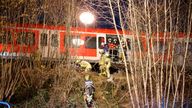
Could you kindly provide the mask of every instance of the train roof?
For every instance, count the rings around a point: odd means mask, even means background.
[[[30,29],[41,29],[56,30],[66,31],[66,27],[65,26],[55,25],[51,25],[35,24],[8,24],[5,26],[3,27],[11,28],[9,27],[19,29],[19,28],[23,28],[23,27],[27,29],[29,28]],[[113,34],[117,34],[117,32],[121,35],[123,34],[123,31],[121,30],[117,30],[117,31],[115,29],[101,28],[94,28],[78,27],[70,27],[70,30],[76,32],[85,32],[94,33]],[[177,35],[178,38],[182,37],[186,37],[187,35],[186,33],[178,32],[172,32],[172,34],[177,34]],[[154,33],[151,35],[155,36],[159,36],[158,35],[161,37],[165,36],[164,35],[164,32],[160,32],[158,33]],[[127,35],[135,35],[137,34],[128,30],[126,30],[125,33]],[[169,32],[167,32],[166,35],[166,37],[169,37],[171,33]],[[144,32],[143,31],[140,35],[143,37],[144,36],[146,36]],[[190,38],[192,38],[192,33],[190,33]]]
[[[10,28],[8,27],[19,29],[19,28],[23,28],[23,27],[27,29],[27,28],[34,29],[44,29],[53,30],[57,30],[66,31],[67,28],[64,26],[49,25],[35,24],[9,24],[6,26],[3,27]],[[113,34],[117,34],[117,31],[115,29],[101,28],[95,28],[79,27],[70,27],[71,32],[72,31],[85,32],[100,33]],[[123,34],[122,30],[118,30],[119,34]],[[131,34],[131,32],[130,31],[126,31],[126,34]]]

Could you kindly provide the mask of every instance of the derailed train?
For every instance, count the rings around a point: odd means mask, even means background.
[[[28,57],[35,52],[39,51],[41,54],[43,59],[60,59],[66,56],[66,54],[70,55],[73,58],[84,59],[90,62],[98,62],[100,58],[99,52],[103,49],[104,45],[108,45],[109,50],[111,58],[112,58],[113,62],[119,62],[121,57],[120,57],[122,50],[120,46],[120,41],[123,45],[124,52],[127,60],[134,60],[134,56],[140,57],[147,55],[148,50],[151,50],[153,52],[152,56],[154,55],[153,59],[157,60],[161,60],[163,57],[165,61],[166,60],[170,59],[172,55],[171,51],[175,49],[175,54],[179,53],[183,50],[186,43],[187,43],[187,39],[188,35],[183,33],[175,33],[171,35],[168,33],[155,33],[150,36],[146,36],[146,34],[142,33],[138,36],[134,35],[136,34],[127,30],[125,34],[121,31],[117,31],[113,29],[108,29],[86,28],[78,28],[80,27],[66,29],[64,26],[53,26],[33,24],[17,24],[11,25],[2,26],[0,31],[0,56],[4,58],[18,58],[23,56]],[[189,37],[188,53],[191,54],[192,52],[192,34]],[[150,37],[149,39],[146,37]]]

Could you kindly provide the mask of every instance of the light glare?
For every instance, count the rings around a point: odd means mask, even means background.
[[[88,12],[84,12],[82,13],[81,13],[80,17],[80,21],[86,25],[87,24],[92,24],[94,20],[94,15],[92,13]]]

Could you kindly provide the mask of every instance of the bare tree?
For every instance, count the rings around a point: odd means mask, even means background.
[[[183,107],[183,103],[188,98],[185,98],[185,92],[186,74],[186,60],[188,49],[189,38],[191,33],[191,0],[185,1],[176,0],[178,1],[166,0],[156,1],[148,0],[141,1],[137,0],[126,0],[128,1],[120,0],[110,0],[106,1],[94,0],[95,1],[90,0],[86,2],[90,5],[93,5],[99,9],[106,20],[109,21],[109,24],[114,25],[115,30],[120,29],[123,31],[130,30],[134,35],[134,39],[137,40],[136,44],[132,44],[134,50],[137,45],[139,48],[139,58],[136,54],[133,49],[133,55],[138,58],[134,58],[134,61],[124,61],[126,70],[127,82],[128,84],[131,101],[133,107],[161,107],[163,103],[166,108],[175,106],[175,101],[180,102],[181,107]],[[180,62],[182,62],[182,67],[175,63],[176,61],[174,49],[179,36],[180,31],[184,34],[184,39],[186,43],[184,46],[185,50],[182,54],[183,56]],[[145,33],[146,52],[142,51],[142,43],[144,43],[140,40],[142,37],[142,32],[146,32]],[[138,77],[141,76],[142,80],[143,81],[139,82]],[[123,32],[125,36],[127,32]],[[182,85],[182,89],[178,88]],[[105,6],[102,9],[101,6]],[[183,98],[178,98],[181,96]],[[138,73],[142,73],[141,75]],[[132,87],[129,85],[133,85]],[[129,64],[129,66],[126,65]]]
[[[79,8],[80,4],[81,6],[82,1],[76,0],[23,0],[1,0],[0,3],[0,7],[1,11],[0,16],[1,22],[0,27],[3,26],[5,27],[8,26],[16,27],[17,24],[25,25],[26,24],[34,24],[53,25],[58,26],[58,25],[66,27],[68,31],[66,35],[66,37],[70,37],[70,27],[73,26],[75,27],[78,23],[77,20],[77,16]],[[0,86],[1,86],[0,91],[0,99],[10,100],[11,96],[14,95],[15,92],[18,87],[20,87],[20,82],[26,82],[30,87],[30,79],[25,78],[29,75],[25,75],[27,74],[32,75],[29,71],[33,71],[34,67],[30,65],[32,64],[34,59],[30,59],[29,63],[25,58],[24,60],[24,58],[16,62],[11,59],[10,61],[5,61],[1,56]],[[1,35],[1,42],[4,43],[3,46],[5,52],[8,45],[5,43],[9,41],[9,35],[11,35],[7,32],[4,32],[3,28],[2,27],[0,31]],[[40,74],[38,73],[44,70],[41,70],[41,65],[37,66],[39,67],[35,67],[36,74]],[[10,41],[11,43],[12,48],[12,52],[14,48],[14,45],[12,41],[12,36]],[[27,68],[29,73],[23,73],[26,68]],[[24,31],[22,31],[22,35],[25,35]],[[17,34],[15,31],[14,35],[17,36]],[[63,72],[58,75],[63,75]],[[24,63],[28,64],[26,65],[22,64]],[[22,47],[23,43],[21,46],[21,50],[22,48]],[[23,53],[23,50],[20,52]],[[45,76],[41,76],[42,78]],[[4,36],[5,38],[2,37]]]

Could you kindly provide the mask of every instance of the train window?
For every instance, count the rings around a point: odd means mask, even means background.
[[[168,44],[166,42],[164,45],[164,42],[160,42],[159,46],[160,44],[159,49],[159,51],[162,52],[167,50],[168,48]]]
[[[71,36],[70,41],[71,42],[70,46],[73,48],[79,48],[81,44],[82,46],[84,43],[84,41],[80,39],[80,36]]]
[[[192,52],[192,42],[189,42],[188,46],[188,50],[191,54]]]
[[[76,35],[71,35],[73,36],[65,36],[64,41],[65,45],[64,43],[65,47],[75,48],[79,48],[81,44],[82,46],[84,44],[84,40],[82,40],[81,41],[80,36]]]
[[[35,34],[31,32],[27,32],[27,34],[26,39],[27,37],[25,44],[28,45],[34,45],[35,43]]]
[[[32,45],[36,44],[35,43],[35,34],[31,32],[21,32],[17,34],[17,38],[16,43],[19,44]]]
[[[106,44],[108,44],[109,48],[112,49],[118,49],[119,47],[119,41],[117,35],[107,35],[106,38]]]
[[[69,36],[64,36],[64,47],[67,48],[69,47]]]
[[[126,39],[128,49],[131,50],[131,40],[130,39]]]
[[[89,36],[85,37],[85,48],[96,49],[96,37],[92,37]]]
[[[107,44],[110,44],[111,43],[115,45],[119,45],[119,41],[117,35],[107,35],[107,39],[106,37],[107,41]]]
[[[188,53],[192,53],[192,42],[189,42],[188,45]],[[185,50],[187,45],[187,42],[185,42],[185,44],[182,49],[183,49],[183,54]]]
[[[184,54],[185,52],[186,47],[187,43],[185,42],[186,43],[178,42],[175,44],[174,52],[175,50],[175,54]],[[189,42],[188,45],[188,53],[192,53],[192,42]]]
[[[19,44],[24,44],[25,40],[25,33],[23,32],[19,33],[17,33],[17,38],[16,43]]]
[[[168,46],[166,42],[164,46],[164,42],[162,41],[158,42],[160,43],[155,42],[153,43],[153,47],[154,53],[159,53],[167,50]],[[159,45],[159,46],[158,47],[158,45]]]
[[[175,54],[179,54],[184,53],[184,49],[185,49],[183,44],[181,43],[183,42],[177,42],[174,47]]]
[[[125,40],[121,36],[120,39],[121,41],[120,41],[124,50],[125,49],[128,48],[128,50],[131,50],[131,39],[128,38],[126,38],[126,40]],[[120,48],[120,46],[119,47]],[[125,41],[126,41],[126,42]],[[127,45],[126,45],[127,44]]]
[[[58,47],[58,35],[56,34],[52,34],[51,39],[51,46],[56,47]]]
[[[47,42],[48,34],[46,33],[41,33],[40,41],[40,45],[43,46],[47,46]]]
[[[98,40],[99,40],[98,45],[100,49],[104,47],[105,40],[104,37],[99,37]]]
[[[10,31],[7,32],[3,31],[0,33],[0,43],[7,44],[11,44],[13,41],[12,36]]]

